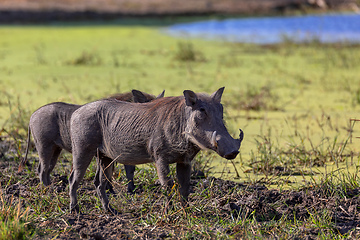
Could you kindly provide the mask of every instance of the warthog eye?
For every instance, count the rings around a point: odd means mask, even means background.
[[[204,107],[200,107],[198,110],[198,113],[196,114],[198,119],[200,120],[204,120],[205,119],[207,115],[206,111]]]

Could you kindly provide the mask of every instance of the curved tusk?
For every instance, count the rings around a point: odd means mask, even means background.
[[[244,136],[244,132],[240,129],[239,128],[240,132],[239,137],[240,142],[243,140]]]
[[[217,148],[218,146],[216,139],[216,134],[217,134],[215,130],[212,135],[211,141],[214,147]]]

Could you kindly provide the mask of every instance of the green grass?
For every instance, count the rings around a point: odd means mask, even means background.
[[[93,24],[59,24],[0,27],[0,86],[3,97],[0,101],[0,126],[13,135],[25,134],[30,114],[39,107],[50,102],[61,101],[81,104],[107,96],[116,92],[125,92],[134,88],[150,93],[157,94],[166,89],[165,96],[180,95],[184,89],[211,93],[220,87],[226,86],[223,101],[226,113],[225,119],[231,134],[237,135],[238,127],[245,131],[245,140],[242,146],[242,159],[233,162],[240,167],[242,161],[249,162],[253,152],[257,152],[257,136],[263,137],[268,129],[272,129],[274,137],[280,146],[286,144],[296,130],[306,139],[316,143],[329,139],[345,139],[348,135],[348,123],[350,118],[357,118],[360,109],[358,80],[360,46],[348,44],[321,44],[317,42],[297,44],[287,41],[282,44],[270,46],[264,46],[216,41],[188,40],[172,38],[162,33],[162,29],[170,20],[162,21],[122,21]],[[215,174],[224,176],[223,171],[230,172],[229,178],[233,178],[236,174],[231,164],[225,163],[230,167],[225,170],[213,164],[216,169]],[[346,146],[356,153],[360,144],[357,138]],[[360,135],[359,127],[354,125],[354,136]],[[297,136],[297,141],[291,142],[294,148],[302,142]],[[214,156],[216,163],[224,161]],[[326,133],[321,125],[327,125]],[[241,174],[241,178],[246,178],[246,174]]]
[[[22,208],[20,200],[14,200],[14,198],[8,199],[4,199],[4,196],[2,190],[0,190],[0,240],[11,239],[27,239],[33,235],[35,228],[31,222],[29,222],[29,207],[25,208],[26,209]]]

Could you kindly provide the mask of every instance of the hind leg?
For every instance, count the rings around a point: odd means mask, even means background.
[[[96,185],[96,190],[99,197],[102,203],[103,208],[104,210],[117,215],[117,211],[115,210],[110,206],[108,198],[106,194],[106,188],[108,184],[112,184],[111,183],[113,173],[114,165],[112,162],[112,159],[108,158],[100,158],[100,164],[97,166],[101,169],[99,169],[99,179],[97,187]]]
[[[53,170],[58,160],[60,154],[62,150],[60,147],[56,147],[54,150],[53,155],[50,162],[50,166],[48,172],[48,179],[50,182],[50,174]]]
[[[111,161],[113,160],[107,157],[106,157],[100,153],[96,156],[97,165],[96,172],[94,180],[94,184],[96,187],[99,186],[100,182],[100,177],[101,165],[100,165],[102,161],[99,159],[104,159],[103,161],[109,162],[113,162]],[[112,194],[116,195],[116,194],[110,181],[107,185],[106,187],[106,191],[107,190]],[[114,163],[112,166],[113,170],[114,168]],[[111,181],[111,179],[109,180]]]
[[[108,181],[106,185],[106,190],[110,191],[108,192],[114,195],[116,195],[116,193],[113,187],[112,182],[112,176],[111,174],[110,179],[108,179]],[[107,166],[112,168],[112,172],[114,172],[115,167],[115,163],[114,163],[112,164],[110,165],[112,166]],[[109,160],[111,160],[110,162],[113,162],[111,161],[113,160],[109,158]]]
[[[74,150],[73,155],[73,166],[69,179],[69,183],[70,205],[70,211],[73,212],[79,212],[79,207],[77,201],[77,190],[81,181],[82,180],[89,165],[92,159],[95,154],[95,152],[89,151],[85,151],[75,152]]]
[[[39,157],[39,161],[38,172],[41,182],[46,186],[51,185],[50,174],[54,167],[57,161],[59,155],[62,149],[55,145],[50,145],[48,146],[36,146],[38,153]]]

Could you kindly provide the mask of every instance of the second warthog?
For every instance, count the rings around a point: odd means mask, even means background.
[[[126,165],[132,165],[155,162],[159,179],[163,186],[171,186],[172,182],[169,177],[169,164],[176,163],[177,176],[180,187],[180,192],[183,202],[187,200],[189,194],[191,167],[191,161],[201,149],[210,149],[216,151],[222,158],[233,159],[237,156],[243,137],[241,130],[239,139],[232,138],[225,127],[223,120],[223,107],[220,102],[224,88],[220,88],[210,96],[206,94],[197,94],[189,90],[184,90],[184,96],[161,98],[148,103],[138,104],[108,100],[103,100],[90,103],[83,106],[74,112],[71,118],[71,135],[73,155],[73,168],[69,179],[70,183],[70,211],[79,211],[77,199],[77,189],[94,155],[98,153],[106,157],[101,159],[100,182],[96,183],[96,189],[104,209],[111,212],[115,212],[109,203],[105,190],[107,179],[112,180],[113,160]]]
[[[62,150],[63,149],[69,152],[72,152],[70,134],[70,119],[74,111],[81,107],[81,105],[70,104],[61,102],[55,102],[43,106],[34,112],[31,116],[28,129],[28,135],[26,152],[24,157],[20,164],[18,172],[20,172],[24,167],[26,162],[29,149],[30,139],[30,133],[32,134],[39,157],[39,165],[37,169],[41,182],[46,186],[51,184],[50,175],[56,164],[59,156]],[[156,97],[153,95],[136,90],[132,90],[131,92],[117,94],[107,97],[110,99],[115,99],[121,101],[140,103],[148,102],[164,96],[164,91]],[[125,171],[129,181],[128,186],[128,191],[132,192],[135,188],[133,181],[135,167],[131,165],[125,165]],[[97,177],[99,176],[99,167],[96,174],[95,181],[98,181]]]

